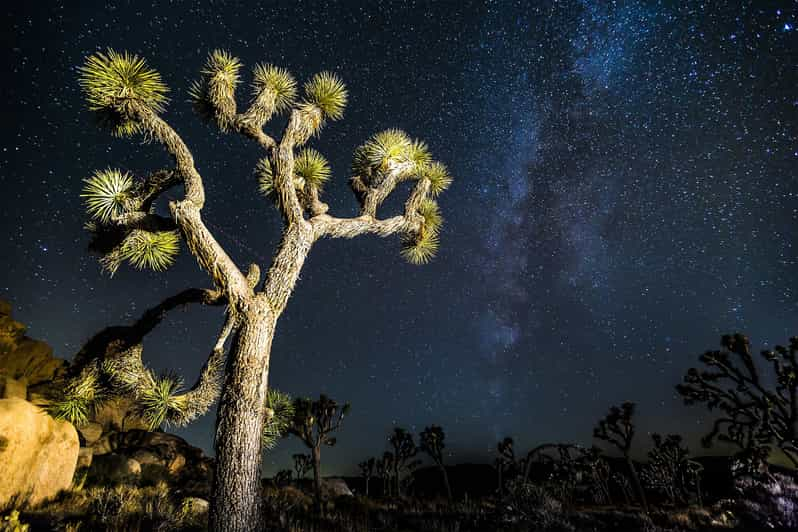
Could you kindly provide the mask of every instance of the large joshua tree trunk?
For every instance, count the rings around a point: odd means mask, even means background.
[[[218,410],[215,445],[216,461],[216,472],[213,483],[212,498],[215,502],[209,516],[211,530],[230,531],[257,530],[260,523],[262,435],[271,344],[274,332],[275,320],[264,298],[255,298],[249,309],[241,314],[240,327],[231,347],[223,392]]]

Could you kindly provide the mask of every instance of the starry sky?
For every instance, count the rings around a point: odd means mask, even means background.
[[[164,150],[136,139],[113,139],[95,126],[81,99],[76,69],[90,53],[110,47],[143,55],[173,89],[165,117],[191,147],[208,193],[204,220],[237,263],[268,265],[281,231],[279,215],[257,192],[252,170],[261,154],[254,144],[201,122],[191,110],[186,91],[212,48],[226,48],[250,66],[264,60],[287,68],[301,81],[322,70],[336,71],[349,86],[350,101],[343,120],[329,124],[312,144],[331,161],[334,177],[323,198],[337,216],[355,215],[357,204],[346,183],[352,150],[376,131],[395,126],[427,141],[436,157],[448,165],[456,182],[439,200],[446,220],[438,259],[423,268],[402,262],[397,240],[320,241],[313,250],[274,340],[270,384],[297,396],[325,393],[354,405],[334,448],[324,451],[324,474],[355,473],[357,461],[384,451],[387,433],[397,424],[417,431],[434,422],[446,428],[451,461],[489,461],[497,439],[511,434],[521,449],[550,440],[589,443],[592,427],[612,403],[637,401],[641,431],[679,432],[693,438],[706,429],[706,420],[675,397],[674,386],[701,352],[717,346],[721,333],[745,331],[757,348],[783,342],[798,329],[798,2],[553,1],[521,2],[313,2],[14,2],[3,7],[0,157],[0,223],[4,244],[0,260],[0,297],[10,300],[31,336],[49,341],[58,356],[69,358],[103,326],[129,322],[170,294],[210,281],[186,252],[166,273],[140,272],[124,267],[110,279],[88,253],[80,189],[93,170],[114,166],[141,176],[170,164]],[[176,369],[190,383],[196,376],[221,324],[221,310],[192,308],[172,314],[145,343],[145,360],[158,370]],[[212,450],[213,413],[177,432],[202,449]],[[290,439],[265,457],[266,474],[290,466],[290,455],[302,449]],[[278,133],[285,118],[277,118],[266,129]],[[383,213],[399,207],[399,199],[386,203]]]

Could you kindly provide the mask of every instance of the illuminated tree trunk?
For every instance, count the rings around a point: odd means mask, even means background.
[[[231,347],[223,391],[218,411],[215,442],[216,466],[212,492],[213,503],[209,517],[211,530],[229,532],[255,531],[260,529],[261,491],[260,486],[262,450],[261,438],[263,427],[270,351],[274,332],[275,320],[263,297],[254,299],[249,309],[242,313],[240,327]]]

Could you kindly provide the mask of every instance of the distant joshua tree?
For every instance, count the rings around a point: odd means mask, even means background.
[[[382,491],[384,496],[390,495],[394,468],[394,461],[395,461],[393,453],[387,451],[383,454],[382,458],[377,461],[375,466],[378,474],[382,480]]]
[[[402,493],[401,482],[404,474],[414,469],[421,462],[411,459],[417,455],[419,450],[414,441],[411,433],[400,427],[396,427],[389,437],[389,443],[393,449],[393,470],[392,475],[394,483],[394,494],[399,497]]]
[[[452,501],[452,493],[447,472],[444,464],[443,451],[445,447],[445,434],[442,428],[436,424],[425,428],[420,434],[419,441],[419,446],[420,450],[430,456],[433,461],[440,470],[443,478],[448,500]]]
[[[177,132],[161,117],[167,102],[167,88],[160,75],[137,56],[110,50],[90,56],[80,71],[80,82],[90,108],[113,135],[123,137],[139,135],[164,147],[175,163],[138,180],[127,172],[111,168],[98,171],[86,181],[83,196],[91,221],[87,226],[93,237],[91,248],[101,254],[101,265],[113,274],[124,261],[139,269],[163,270],[175,261],[181,239],[215,286],[199,299],[226,304],[226,319],[203,374],[204,399],[197,404],[207,409],[220,393],[217,383],[222,381],[215,445],[217,468],[212,491],[209,525],[212,531],[246,531],[260,529],[259,494],[263,425],[270,422],[266,410],[270,353],[277,321],[283,312],[314,242],[324,238],[350,238],[366,234],[403,236],[402,255],[412,263],[426,263],[436,254],[441,218],[435,197],[452,183],[445,166],[433,160],[426,145],[398,130],[381,131],[355,150],[350,185],[361,207],[358,217],[337,218],[328,214],[328,206],[319,199],[323,187],[332,175],[328,162],[319,152],[305,146],[327,122],[342,118],[348,91],[336,75],[326,72],[315,75],[304,86],[304,96],[297,100],[297,83],[286,70],[264,63],[253,68],[252,99],[247,109],[239,113],[235,91],[240,82],[241,61],[225,51],[213,51],[189,92],[199,115],[216,123],[223,132],[236,132],[253,141],[265,155],[256,167],[257,188],[272,201],[283,217],[283,237],[263,282],[257,264],[242,271],[208,229],[202,215],[207,193],[191,152]],[[155,403],[153,410],[165,421],[183,422],[194,405],[181,394],[178,379],[157,379],[142,365],[140,343],[122,353],[115,365],[100,369],[116,375],[139,398]],[[401,215],[378,219],[378,209],[401,182],[416,181]],[[168,202],[169,216],[160,216],[153,207],[175,186],[183,186],[184,197]],[[275,138],[264,132],[264,125],[280,112],[290,114],[281,135]],[[71,385],[68,399],[80,401],[97,399],[79,382]],[[228,337],[233,337],[226,357],[224,347]],[[98,376],[88,373],[79,379],[96,380]]]
[[[615,446],[622,454],[626,461],[636,494],[645,512],[648,512],[648,504],[636,467],[630,454],[635,432],[633,420],[635,409],[635,404],[631,402],[625,402],[619,407],[613,405],[604,419],[600,420],[594,431],[594,437],[608,442]]]
[[[322,394],[317,401],[298,397],[294,402],[294,420],[288,428],[288,432],[298,437],[311,451],[311,461],[314,477],[314,499],[317,512],[321,509],[321,474],[320,465],[322,445],[334,446],[338,440],[330,435],[339,429],[350,408],[349,404],[340,405],[334,400]]]
[[[374,457],[370,457],[369,459],[365,461],[358,464],[363,478],[365,483],[365,496],[369,497],[369,485],[370,479],[374,476],[377,463],[377,461]]]
[[[277,472],[273,480],[274,485],[279,488],[289,486],[292,482],[293,473],[290,469],[285,469]]]
[[[656,433],[651,435],[655,447],[648,454],[648,462],[641,471],[642,482],[649,487],[664,494],[672,504],[689,502],[690,492],[695,493],[698,504],[702,504],[700,484],[700,477],[703,467],[699,463],[689,459],[689,450],[683,445],[681,436],[673,434],[668,435],[664,438]]]
[[[297,480],[304,479],[307,473],[312,469],[313,465],[313,460],[311,455],[307,454],[300,454],[293,454],[292,456],[294,463],[294,471],[295,471]]]
[[[718,409],[721,414],[714,422],[712,430],[702,440],[702,445],[711,446],[715,439],[733,444],[740,449],[742,458],[748,461],[765,463],[771,445],[777,446],[792,463],[794,467],[798,466],[798,336],[789,339],[789,347],[777,346],[771,351],[765,350],[761,352],[762,358],[771,369],[771,375],[762,376],[752,354],[749,339],[741,334],[722,336],[721,343],[723,351],[706,351],[698,360],[708,368],[704,370],[690,368],[684,378],[684,382],[676,387],[686,404],[703,403],[710,410]]]
[[[514,440],[510,437],[506,437],[497,443],[498,456],[494,463],[497,471],[497,491],[501,494],[504,489],[504,484],[508,479],[509,473],[515,473],[518,466],[514,449]]]

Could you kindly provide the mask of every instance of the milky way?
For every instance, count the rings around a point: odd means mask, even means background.
[[[385,436],[395,423],[417,430],[433,422],[446,427],[454,460],[488,460],[498,438],[512,434],[522,447],[551,440],[589,442],[593,422],[614,402],[637,400],[643,430],[678,431],[692,437],[704,430],[697,415],[674,398],[674,386],[700,353],[717,345],[721,333],[745,331],[757,346],[772,345],[798,333],[798,250],[794,244],[798,220],[798,3],[792,2],[567,2],[343,3],[321,8],[314,3],[269,7],[265,3],[159,4],[122,3],[5,7],[3,109],[0,222],[7,237],[0,296],[12,300],[17,317],[66,358],[102,326],[130,321],[163,298],[187,286],[207,286],[209,281],[186,253],[167,274],[122,271],[110,280],[87,252],[80,200],[81,178],[111,164],[141,175],[169,163],[157,146],[110,138],[95,127],[80,98],[75,70],[89,53],[110,46],[142,54],[174,90],[165,116],[191,147],[208,188],[208,224],[239,264],[255,261],[266,267],[279,235],[279,217],[255,192],[252,170],[259,156],[255,147],[200,123],[186,102],[186,90],[211,48],[227,48],[249,66],[263,59],[288,68],[301,80],[322,69],[335,70],[348,84],[351,96],[345,119],[329,125],[313,144],[331,160],[335,177],[325,196],[335,214],[353,215],[356,204],[346,184],[352,149],[380,128],[399,127],[428,141],[436,157],[446,163],[457,181],[440,201],[446,221],[439,258],[422,269],[402,263],[395,240],[322,242],[314,249],[276,334],[270,382],[294,395],[326,393],[354,404],[337,448],[328,452],[327,472],[354,471],[353,463],[383,451]],[[193,309],[171,317],[145,345],[145,357],[159,370],[174,369],[194,378],[221,319],[219,312]],[[212,449],[213,414],[180,432],[197,445]],[[286,467],[298,445],[289,441],[267,457],[267,472]]]

